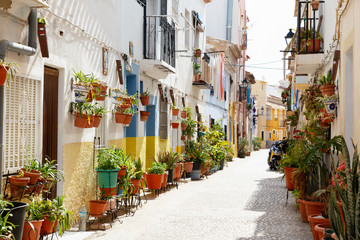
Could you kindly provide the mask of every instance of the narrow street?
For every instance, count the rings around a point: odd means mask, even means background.
[[[88,232],[84,235],[80,233],[67,233],[65,239],[79,239],[79,236],[87,236],[82,239],[290,239],[311,239],[312,237],[309,225],[301,222],[300,214],[295,211],[293,199],[290,195],[289,204],[285,208],[286,198],[286,188],[281,174],[269,170],[266,161],[268,150],[253,151],[250,157],[243,159],[236,159],[232,162],[229,162],[227,167],[204,180],[179,184],[179,189],[174,188],[154,200],[149,201],[131,217],[121,218],[122,224],[116,221],[111,229],[106,231],[98,231],[92,234]]]

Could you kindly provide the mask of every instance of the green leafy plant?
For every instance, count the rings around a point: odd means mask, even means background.
[[[5,201],[2,200],[2,196],[0,194],[0,239],[8,239],[9,236],[12,239],[14,239],[14,237],[12,233],[14,228],[15,228],[14,224],[8,221],[8,218],[13,215],[8,211],[5,215],[4,212],[5,210],[9,210],[9,208],[7,207],[13,207],[12,203]]]
[[[216,152],[215,146],[211,146],[214,148],[210,150],[206,149],[206,145],[201,144],[201,142],[196,142],[192,140],[188,140],[186,141],[185,142],[185,148],[184,157],[185,161],[192,162],[196,162],[202,165],[205,165],[205,161],[209,158],[209,153],[214,155],[212,156],[216,157],[221,158],[221,157],[218,152]],[[222,160],[217,158],[214,160]]]
[[[16,63],[12,62],[5,62],[4,60],[0,59],[0,68],[4,68],[5,69],[7,73],[6,80],[7,84],[9,84],[9,80],[13,81],[14,78],[18,71],[20,71],[20,69],[18,65]]]
[[[175,105],[171,105],[171,109],[180,109]]]
[[[247,149],[248,151],[249,144],[248,140],[245,138],[241,138],[238,142],[238,155],[240,158],[244,158],[246,154]]]
[[[134,110],[136,109],[134,108],[130,107],[132,108],[128,108],[125,110],[124,111],[125,114],[131,114],[132,115],[138,112],[139,111]]]
[[[106,117],[106,113],[108,113],[111,111],[107,111],[106,108],[105,108],[101,106],[97,103],[96,102],[93,109],[93,113],[98,116],[105,117]]]
[[[141,94],[141,97],[148,96],[150,95],[150,93],[148,89],[147,88],[145,92],[144,90]]]
[[[201,75],[200,67],[201,69],[201,67],[199,63],[193,63],[193,67],[194,69],[195,75]]]
[[[158,174],[158,175],[162,174],[166,171],[167,167],[166,163],[162,163],[154,161],[153,162],[151,166],[147,171],[148,174]]]
[[[253,143],[254,149],[255,151],[260,149],[262,144],[262,139],[260,137],[256,137],[253,139]]]
[[[108,170],[116,169],[119,167],[119,163],[116,158],[113,157],[113,152],[111,149],[107,149],[101,148],[103,149],[99,149],[97,156],[96,154],[97,164],[97,169]]]
[[[320,85],[323,86],[335,84],[334,83],[331,72],[330,70],[327,75],[328,76],[322,76],[322,77],[319,81]]]
[[[166,151],[162,152],[159,152],[157,155],[157,161],[160,163],[166,164],[167,168],[167,170],[170,170],[174,168],[175,167],[175,163],[179,162],[181,158],[179,153],[170,151]]]
[[[187,118],[190,118],[191,120],[192,114],[192,108],[188,107],[182,107],[182,111],[186,111],[187,113]]]
[[[28,206],[26,210],[27,215],[26,216],[26,221],[35,221],[42,220],[43,218],[42,207],[40,203],[34,199],[33,199],[29,205]]]
[[[194,137],[194,133],[195,134],[197,130],[196,129],[196,121],[191,119],[192,118],[188,118],[184,120],[182,120],[182,122],[187,123],[186,129],[181,131],[184,136]]]
[[[142,178],[143,174],[142,166],[142,162],[140,158],[136,159],[138,160],[134,160],[134,164],[135,168],[134,177],[135,179],[140,180]]]
[[[77,72],[73,69],[72,68],[73,72],[74,80],[75,84],[83,85],[85,86],[89,86],[89,87],[93,84],[100,81],[99,80],[94,74],[86,74],[81,71]]]

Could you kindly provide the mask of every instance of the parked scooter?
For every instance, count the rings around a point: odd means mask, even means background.
[[[270,170],[277,170],[280,164],[282,158],[285,153],[288,146],[288,140],[284,138],[284,139],[280,141],[276,141],[271,147],[269,153],[268,160],[268,164],[270,168]]]

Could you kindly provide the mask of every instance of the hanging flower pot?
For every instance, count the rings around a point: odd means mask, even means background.
[[[6,81],[7,76],[7,72],[9,68],[8,66],[0,65],[0,86],[4,86],[4,85]]]
[[[177,129],[179,127],[179,123],[177,122],[173,122],[172,124],[172,128]]]
[[[125,125],[129,125],[131,122],[133,114],[125,114],[125,118],[123,124]]]
[[[311,2],[311,6],[314,11],[317,11],[319,8],[319,1],[317,0],[312,0]]]
[[[74,126],[80,128],[92,128],[94,123],[94,115],[89,116],[85,114],[81,114],[81,117],[80,114],[77,112],[74,113],[75,117]]]
[[[123,101],[125,104],[129,104],[132,105],[133,101],[133,99],[128,97],[129,98],[124,98]]]
[[[126,114],[119,112],[115,112],[115,119],[116,123],[120,123],[123,124],[125,120]]]
[[[184,130],[187,128],[188,123],[184,122],[181,122],[181,129]]]
[[[335,94],[335,89],[336,85],[334,84],[330,84],[332,85],[328,85],[320,86],[320,90],[322,94],[323,97],[327,96],[331,96]]]
[[[92,100],[92,95],[90,91],[90,88],[87,86],[76,84],[72,84],[75,96],[75,102],[91,102]]]
[[[140,111],[140,120],[146,122],[150,114],[150,112],[144,111]]]
[[[195,51],[195,55],[197,58],[201,57],[202,50],[200,49],[196,49]]]
[[[145,106],[149,105],[149,96],[148,95],[144,95],[140,97],[140,101],[143,106]]]
[[[99,115],[95,115],[94,118],[93,127],[96,128],[99,126],[102,118],[103,117]]]
[[[327,114],[332,115],[334,115],[336,113],[336,109],[337,99],[327,99],[323,101]]]
[[[103,84],[96,82],[97,83],[93,83],[92,86],[93,92],[95,96],[95,100],[100,101],[104,101],[106,96],[107,96],[107,90],[108,86],[107,86],[104,84]]]
[[[181,118],[186,118],[187,117],[187,113],[184,109],[182,112],[181,110]]]
[[[107,201],[103,200],[91,200],[90,203],[90,209],[89,214],[95,217],[100,217],[104,214]]]
[[[181,136],[181,140],[184,141],[185,140],[185,136]]]
[[[177,116],[179,112],[179,109],[177,108],[173,108],[172,111],[173,116]]]

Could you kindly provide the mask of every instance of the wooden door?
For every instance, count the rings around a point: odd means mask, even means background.
[[[58,133],[57,129],[58,121],[58,77],[59,73],[57,69],[46,67],[44,69],[44,84],[43,107],[43,157],[42,161],[44,162],[46,157],[52,160],[57,160],[57,144]],[[51,195],[46,197],[54,198],[56,195],[56,183],[51,192]]]

